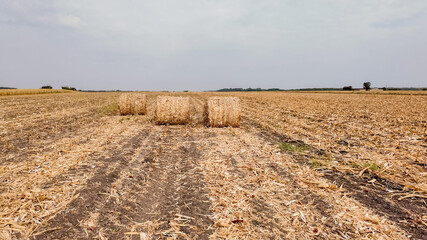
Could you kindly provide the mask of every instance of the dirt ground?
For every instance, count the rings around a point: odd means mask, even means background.
[[[41,95],[0,97],[0,239],[427,239],[427,194],[425,190],[427,137],[427,95],[358,95],[311,93],[235,93],[225,94],[203,93],[149,93],[148,114],[143,116],[117,116],[117,93],[66,93]],[[240,128],[208,128],[203,125],[203,102],[210,95],[231,95],[240,97],[242,108],[242,123]],[[185,95],[192,97],[192,120],[188,125],[155,125],[153,105],[156,94]],[[398,102],[388,108],[388,114],[378,107],[388,102]],[[399,103],[406,100],[406,109],[401,110]],[[400,126],[393,127],[397,116]]]

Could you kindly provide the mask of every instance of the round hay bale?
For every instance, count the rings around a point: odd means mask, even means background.
[[[190,97],[181,97],[161,96],[157,96],[156,117],[156,124],[185,124],[189,122],[190,118]]]
[[[126,93],[119,96],[119,111],[121,115],[129,115],[136,114],[141,115],[146,114],[146,107],[147,99],[145,94],[135,93]]]
[[[235,97],[209,97],[205,106],[205,118],[207,126],[214,127],[228,127],[226,126],[238,127],[240,126],[241,118],[241,111],[240,102],[239,98]]]
[[[119,111],[121,115],[127,115],[132,114],[132,103],[130,99],[130,94],[128,93],[124,93],[126,94],[121,94],[119,97],[118,106],[119,104]]]
[[[146,94],[137,93],[133,93],[131,97],[132,103],[132,113],[134,114],[141,115],[145,115],[147,112],[147,99]]]

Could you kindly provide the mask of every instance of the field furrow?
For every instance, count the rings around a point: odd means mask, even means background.
[[[416,124],[409,120],[401,122],[399,127],[407,130],[394,129],[390,126],[387,132],[385,127],[379,128],[383,135],[374,131],[377,125],[385,120],[375,119],[375,115],[371,116],[370,112],[364,113],[362,115],[370,116],[371,120],[364,120],[358,116],[352,116],[358,112],[349,111],[347,115],[342,114],[338,121],[329,122],[332,115],[319,115],[315,117],[308,117],[310,121],[302,112],[289,114],[278,105],[270,104],[269,107],[263,106],[263,101],[257,102],[250,98],[248,102],[244,101],[244,106],[246,117],[278,132],[283,133],[293,139],[298,140],[324,151],[334,159],[344,168],[351,168],[355,171],[360,171],[367,167],[378,175],[395,181],[402,185],[412,189],[427,193],[427,170],[425,166],[427,153],[427,146],[423,135],[427,129],[427,125],[423,117],[425,109],[420,106],[410,109],[418,109],[418,112],[410,113],[416,119],[420,119]],[[369,122],[373,122],[367,127],[358,126],[357,124],[365,125]],[[340,126],[341,122],[347,122],[346,126]],[[421,98],[422,99],[413,99],[419,101],[425,100]],[[274,105],[274,110],[270,109]],[[389,124],[389,120],[384,122]],[[402,135],[397,138],[397,134]],[[371,141],[375,139],[379,142]],[[343,121],[344,118],[350,119]],[[323,108],[333,111],[329,108]]]
[[[331,161],[327,155],[315,148],[276,132],[272,129],[264,127],[253,121],[250,125],[258,128],[250,130],[266,141],[277,147],[284,143],[302,148],[301,152],[285,151],[281,151],[293,159],[296,163],[295,168],[299,168],[301,166],[310,168],[316,171],[318,176],[329,181],[332,184],[338,186],[347,193],[346,196],[353,198],[366,207],[378,214],[385,217],[418,238],[421,238],[427,234],[427,229],[423,223],[423,216],[427,215],[427,209],[423,198],[407,198],[404,196],[411,196],[419,194],[416,191],[404,188],[404,186],[372,174],[366,174],[362,176],[353,173],[349,171],[345,171],[334,168],[326,167],[323,162]]]
[[[0,191],[2,213],[1,224],[5,229],[14,228],[19,236],[28,236],[36,233],[41,226],[77,196],[75,192],[84,186],[93,173],[92,168],[103,165],[102,156],[111,148],[117,145],[121,145],[121,139],[125,139],[133,132],[132,128],[137,129],[136,121],[130,121],[120,125],[118,116],[107,120],[104,124],[105,128],[97,128],[96,131],[86,136],[79,136],[89,141],[81,141],[71,138],[56,142],[50,146],[53,150],[47,153],[39,153],[29,154],[29,158],[25,161],[13,162],[3,165],[0,169],[0,179],[2,183]],[[83,174],[76,173],[77,168],[91,169]]]
[[[203,162],[205,178],[210,185],[216,231],[212,237],[222,239],[256,239],[260,238],[297,239],[319,238],[324,239],[359,238],[374,238],[381,237],[387,239],[405,238],[404,234],[391,222],[369,210],[350,198],[333,183],[323,179],[314,171],[307,167],[299,167],[296,161],[280,153],[275,145],[267,143],[256,136],[238,129],[231,131],[226,129],[214,139],[207,156],[211,161]]]

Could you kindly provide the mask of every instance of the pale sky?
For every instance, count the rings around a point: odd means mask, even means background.
[[[427,87],[427,0],[210,0],[119,0],[0,0],[0,86],[23,88],[38,88],[43,85],[52,85],[55,89],[65,85],[83,89],[163,90],[205,90],[234,87],[284,88],[339,87],[349,85],[361,88],[364,81],[370,81],[374,87]]]

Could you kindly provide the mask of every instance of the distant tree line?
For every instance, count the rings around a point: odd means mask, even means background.
[[[371,83],[369,82],[364,82],[363,85],[363,89],[365,89],[367,91],[371,90]],[[352,86],[345,86],[341,89],[345,91],[350,91],[355,90]]]
[[[68,90],[77,91],[77,89],[73,87],[64,86],[60,87],[64,90]]]
[[[378,88],[386,91],[423,91],[427,91],[427,88],[419,88],[411,87],[401,88],[385,87],[381,87],[383,88]],[[367,91],[371,90],[371,84],[370,82],[367,82],[363,83],[363,89],[365,89]],[[345,91],[359,90],[361,89],[355,89],[351,86],[345,86],[341,89]]]
[[[415,91],[427,91],[427,88],[417,88],[413,87],[405,88],[396,88],[388,87],[385,87],[381,88],[382,90],[393,91],[400,91],[404,90]]]
[[[284,91],[283,89],[275,88],[264,89],[260,88],[222,88],[224,89],[215,90],[218,92],[249,92],[266,91]]]
[[[342,91],[342,90],[346,91],[361,90],[360,88],[354,88],[351,86],[345,86],[342,88],[310,88],[294,89],[286,90],[278,88],[271,88],[267,89],[259,88],[225,88],[213,91],[220,92],[247,92],[270,91]],[[62,86],[61,88],[65,90],[79,91],[86,92],[122,92],[122,90],[78,90],[74,87]],[[427,88],[416,88],[412,87],[408,88],[399,88],[383,87],[382,90],[386,91],[400,90],[423,91],[427,91]],[[367,90],[367,91],[371,90],[371,82],[363,82],[363,89]],[[53,87],[49,85],[41,86],[41,89],[53,89]],[[15,89],[17,88],[5,87],[0,87],[0,89]],[[188,90],[184,90],[184,92],[188,92]],[[129,92],[128,90],[123,92]],[[162,92],[168,92],[167,90]]]
[[[73,87],[63,86],[62,85],[61,89],[66,90],[78,91],[77,90],[77,89]],[[41,89],[52,89],[54,88],[50,85],[44,85],[46,86],[42,86]]]
[[[371,84],[371,82],[364,82],[362,86],[362,88],[353,88],[353,86],[345,86],[341,88],[311,88],[291,89],[287,90],[276,88],[265,89],[259,88],[225,88],[217,90],[215,91],[218,92],[246,92],[267,91],[355,91],[364,90],[369,91],[372,89]],[[416,88],[412,87],[406,88],[396,88],[384,87],[378,89],[387,90],[400,90],[423,91],[427,91],[427,88]]]
[[[288,91],[340,91],[343,89],[341,88],[303,88],[301,89],[297,89],[285,90]]]
[[[79,90],[77,91],[84,92],[132,92],[130,91],[114,90]]]

